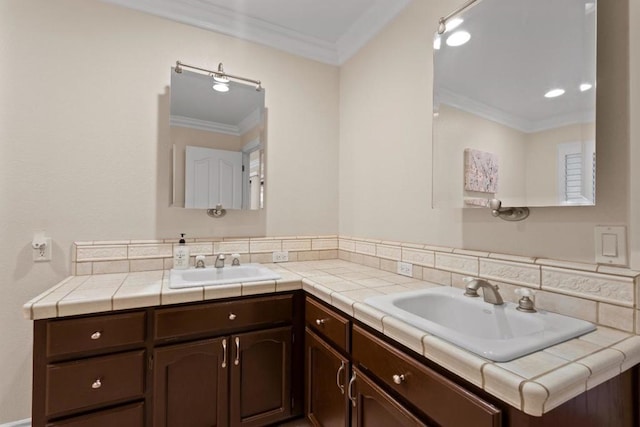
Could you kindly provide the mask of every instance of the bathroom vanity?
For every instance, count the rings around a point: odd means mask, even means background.
[[[307,295],[306,304],[306,397],[308,418],[314,425],[367,426],[423,426],[427,425],[488,427],[509,426],[635,426],[638,419],[638,368],[634,368],[568,401],[540,417],[531,416],[503,402],[409,349],[360,323],[337,312],[327,304]]]
[[[255,297],[218,302],[159,307],[115,313],[36,321],[34,325],[34,377],[33,426],[179,426],[189,419],[189,425],[224,426],[256,426],[267,425],[302,414],[302,385],[296,372],[301,371],[302,334],[298,331],[301,325],[302,294],[287,293],[262,297]]]
[[[640,345],[636,335],[601,327],[587,336],[559,346],[553,354],[545,350],[505,363],[490,362],[380,312],[363,302],[374,290],[334,283],[338,273],[356,277],[366,269],[373,285],[376,273],[392,281],[400,276],[341,260],[278,264],[281,280],[212,287],[168,289],[166,277],[169,271],[73,276],[26,304],[24,313],[34,320],[33,426],[99,427],[104,426],[182,426],[187,419],[191,425],[240,426],[272,425],[304,415],[315,425],[330,426],[436,425],[449,426],[635,426],[640,421],[638,368]],[[103,297],[82,300],[88,289],[112,286]],[[435,286],[426,282],[414,281],[413,286]]]

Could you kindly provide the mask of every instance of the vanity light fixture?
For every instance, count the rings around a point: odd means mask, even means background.
[[[219,63],[218,68],[218,72],[210,74],[214,79],[213,89],[219,92],[229,92],[229,79],[224,73],[223,63]]]
[[[446,39],[446,43],[448,46],[455,47],[460,46],[466,43],[470,40],[471,36],[469,32],[463,31],[457,31],[452,34]]]
[[[588,83],[581,83],[579,87],[580,91],[583,92],[587,91],[593,87],[592,84]]]
[[[180,74],[184,68],[188,68],[205,73],[213,77],[214,82],[213,89],[220,92],[225,92],[229,91],[229,84],[230,80],[236,80],[254,84],[257,91],[261,91],[262,89],[261,81],[229,74],[224,71],[223,64],[220,62],[216,71],[185,64],[179,61],[176,61],[175,72]]]
[[[555,98],[560,96],[564,94],[565,92],[565,90],[560,88],[556,88],[556,89],[549,90],[549,91],[545,93],[544,97],[547,98]]]

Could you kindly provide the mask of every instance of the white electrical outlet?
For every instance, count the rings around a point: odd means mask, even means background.
[[[399,262],[397,264],[397,272],[398,274],[406,276],[411,277],[413,276],[412,265],[411,263]]]
[[[32,243],[33,249],[33,262],[40,262],[51,261],[52,257],[52,249],[51,238],[48,237],[38,236],[38,240],[34,239],[34,242]]]
[[[274,252],[273,253],[273,261],[274,263],[283,262],[288,262],[289,258],[288,255],[288,251],[276,251]]]

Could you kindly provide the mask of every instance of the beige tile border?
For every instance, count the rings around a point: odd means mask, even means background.
[[[453,277],[478,276],[503,284],[506,288],[527,287],[541,290],[539,302],[541,308],[575,316],[590,321],[638,334],[640,326],[636,310],[640,310],[640,272],[624,268],[514,255],[436,246],[409,242],[399,242],[343,236],[329,235],[325,236],[282,236],[250,238],[216,238],[192,237],[187,240],[193,258],[198,254],[206,255],[209,265],[217,253],[241,253],[244,262],[272,263],[272,251],[289,251],[289,262],[309,262],[331,259],[339,259],[395,273],[398,261],[408,262],[414,265],[415,278],[442,285],[454,285]],[[171,268],[173,248],[179,239],[165,239],[74,242],[72,253],[72,271],[77,275],[85,275]],[[178,295],[166,294],[169,300],[179,299]],[[330,294],[324,297],[330,300]]]

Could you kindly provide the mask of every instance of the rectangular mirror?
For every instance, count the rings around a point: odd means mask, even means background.
[[[170,133],[173,149],[173,206],[202,209],[214,208],[220,204],[225,209],[257,210],[264,207],[265,156],[266,130],[265,91],[254,86],[232,81],[225,82],[222,86],[223,92],[214,89],[214,77],[188,71],[183,69],[178,73],[171,69]]]
[[[447,21],[445,32],[434,36],[433,207],[463,207],[486,206],[487,199],[498,198],[506,206],[567,206],[595,204],[596,0],[481,0]]]

